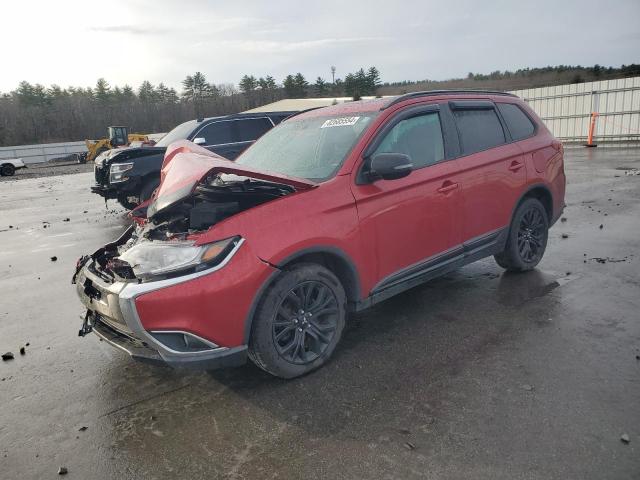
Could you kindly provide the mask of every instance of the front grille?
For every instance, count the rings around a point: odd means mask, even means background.
[[[107,184],[106,180],[107,172],[108,169],[103,166],[104,164],[100,166],[96,165],[94,169],[94,174],[96,182],[96,183],[101,184]]]

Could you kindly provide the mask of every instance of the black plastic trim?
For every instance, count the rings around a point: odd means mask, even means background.
[[[452,110],[462,110],[471,109],[475,110],[488,109],[494,109],[494,102],[487,100],[453,100],[448,102],[449,105]]]
[[[537,184],[530,185],[524,193],[520,195],[512,210],[511,217],[512,219],[515,214],[515,212],[520,204],[524,198],[534,190],[542,188],[548,193],[551,199],[551,207],[552,213],[551,217],[547,219],[549,223],[550,228],[552,224],[551,222],[556,220],[560,217],[554,211],[554,199],[553,194],[547,185],[540,183],[535,183]]]
[[[445,252],[429,258],[419,263],[403,269],[387,277],[374,287],[369,297],[358,303],[357,310],[361,310],[381,301],[385,300],[397,294],[445,274],[451,271],[486,257],[490,256],[503,250],[508,234],[508,226],[472,239]]]
[[[462,89],[457,90],[453,89],[450,90],[437,90],[413,92],[408,93],[397,97],[380,109],[383,110],[403,101],[415,98],[431,96],[453,95],[460,94],[498,95],[508,96],[517,98],[517,95],[502,91],[484,90]]]

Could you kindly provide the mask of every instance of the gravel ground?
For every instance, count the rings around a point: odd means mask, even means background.
[[[29,178],[37,178],[73,174],[93,171],[93,163],[82,164],[74,163],[55,163],[50,162],[46,163],[29,165],[28,168],[17,170],[15,175],[11,177],[0,176],[0,182],[8,182],[21,180]]]

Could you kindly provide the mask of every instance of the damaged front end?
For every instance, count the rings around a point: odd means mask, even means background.
[[[80,259],[73,279],[78,295],[88,310],[79,334],[83,336],[92,331],[105,340],[140,360],[183,366],[207,364],[211,367],[243,363],[247,347],[225,347],[194,333],[193,329],[164,329],[160,331],[148,330],[143,326],[136,303],[139,297],[203,277],[223,268],[243,245],[244,239],[238,235],[203,244],[198,242],[200,235],[226,219],[262,204],[313,186],[310,182],[271,175],[263,172],[240,169],[234,164],[209,153],[194,155],[191,150],[177,152],[170,148],[165,159],[160,187],[150,202],[130,212],[134,223],[115,241]]]

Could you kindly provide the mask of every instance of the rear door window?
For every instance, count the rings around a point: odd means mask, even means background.
[[[234,141],[232,127],[233,121],[221,121],[212,123],[204,127],[195,137],[198,138],[203,137],[206,141],[205,145],[209,146],[236,142]]]
[[[402,153],[408,155],[411,159],[415,170],[438,162],[444,159],[444,148],[442,130],[438,112],[431,112],[405,119],[396,124],[387,134],[374,153]]]
[[[237,120],[233,122],[235,123],[237,141],[240,142],[254,141],[272,128],[271,122],[266,118],[258,118],[254,119]]]
[[[494,147],[506,143],[505,134],[496,112],[493,108],[483,108],[479,109],[469,108],[453,109],[453,113],[460,137],[463,155],[467,155]]]
[[[535,126],[527,115],[515,104],[503,103],[498,103],[497,106],[505,122],[513,140],[516,141],[529,137],[535,132]]]

